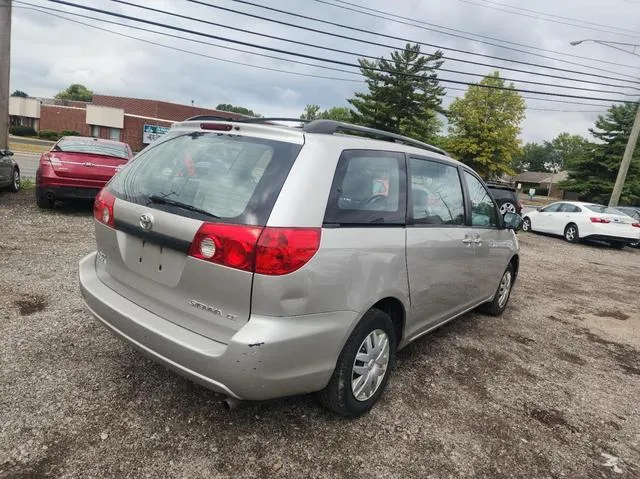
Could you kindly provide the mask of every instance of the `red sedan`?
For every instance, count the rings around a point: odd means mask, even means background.
[[[52,209],[56,200],[83,199],[93,199],[100,190],[113,176],[117,171],[134,156],[128,144],[116,141],[84,137],[63,137],[47,152],[42,155],[36,175],[36,200],[39,207],[45,209]]]

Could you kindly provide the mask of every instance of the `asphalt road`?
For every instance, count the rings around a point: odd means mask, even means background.
[[[31,154],[15,153],[14,158],[18,164],[20,168],[22,178],[30,178],[31,180],[35,180],[35,175],[39,160],[40,156],[41,155]]]

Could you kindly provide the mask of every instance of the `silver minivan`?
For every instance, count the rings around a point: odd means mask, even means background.
[[[493,316],[504,312],[519,268],[519,247],[515,232],[522,224],[519,216],[509,213],[503,218],[481,178],[468,167],[448,157],[442,150],[409,138],[329,120],[312,121],[301,127],[288,127],[264,120],[233,122],[203,117],[175,124],[164,137],[140,153],[112,179],[96,198],[94,210],[97,251],[80,260],[79,269],[80,290],[89,309],[106,327],[155,360],[197,382],[234,400],[259,400],[318,391],[321,402],[335,412],[352,417],[368,411],[383,393],[394,364],[396,351],[422,335],[480,305]]]

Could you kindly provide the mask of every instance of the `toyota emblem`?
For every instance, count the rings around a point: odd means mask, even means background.
[[[142,214],[140,217],[139,223],[141,228],[146,231],[150,231],[152,229],[153,225],[153,218],[151,214]]]

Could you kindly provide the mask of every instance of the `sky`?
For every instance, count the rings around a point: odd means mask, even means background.
[[[215,39],[59,4],[46,0],[14,0],[12,31],[11,87],[37,97],[51,97],[73,83],[82,83],[98,94],[150,98],[211,108],[223,102],[246,107],[266,116],[298,117],[308,103],[326,108],[348,105],[347,100],[357,91],[366,91],[355,64],[360,56],[386,57],[395,48],[402,48],[407,40],[422,43],[422,52],[427,54],[441,48],[446,58],[439,77],[448,91],[443,105],[464,94],[465,85],[446,82],[476,82],[495,69],[521,89],[607,99],[636,100],[640,92],[640,71],[640,57],[590,41],[572,47],[569,42],[583,39],[640,44],[640,0],[539,0],[535,3],[524,0],[347,0],[247,0],[248,2],[360,29],[356,31],[263,9],[239,0],[200,0],[236,12],[225,11],[187,0],[130,0],[130,6],[114,0],[72,0],[68,2],[219,37]],[[522,142],[551,140],[561,132],[584,135],[611,102],[523,93],[528,99],[521,135]],[[290,52],[348,63],[343,65],[292,56]],[[374,16],[356,12],[364,7],[399,16],[391,18],[367,9]],[[166,11],[173,15],[137,8],[135,4]],[[557,86],[529,85],[526,81],[552,84]],[[360,42],[335,36],[336,34],[365,40]],[[290,27],[267,19],[292,23]],[[296,64],[286,60],[304,61],[307,65]],[[265,20],[235,12],[262,16]],[[59,16],[90,25],[76,24]],[[615,45],[631,52],[633,47]],[[121,35],[141,38],[152,44]],[[135,30],[131,25],[153,31]],[[123,25],[106,24],[102,19]],[[319,30],[314,33],[297,27]],[[259,47],[287,52],[267,51]]]

